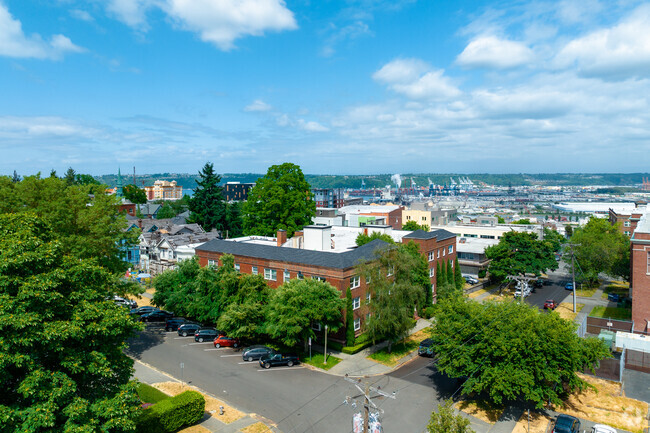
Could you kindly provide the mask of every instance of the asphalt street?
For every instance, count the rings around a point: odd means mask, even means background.
[[[139,336],[131,341],[129,352],[134,357],[177,378],[195,385],[216,396],[220,397],[241,410],[258,414],[275,422],[282,432],[346,432],[352,430],[352,415],[361,409],[362,397],[354,384],[341,377],[311,370],[301,365],[290,367],[276,367],[266,370],[260,367],[257,361],[247,362],[242,360],[241,353],[229,348],[214,349],[212,342],[196,344],[192,337],[180,337],[174,332],[165,332],[162,326],[151,324]],[[372,400],[383,413],[382,420],[386,431],[423,432],[437,401],[452,394],[455,390],[454,383],[448,383],[431,367],[429,359],[418,358],[390,375],[365,378],[371,385],[389,393],[396,392],[395,399],[379,396]],[[344,403],[348,395],[357,407]]]

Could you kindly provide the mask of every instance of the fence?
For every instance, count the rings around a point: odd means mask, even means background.
[[[586,374],[595,376],[601,378],[618,382],[622,382],[622,371],[623,373],[622,363],[621,359],[622,355],[616,352],[613,353],[613,358],[604,359],[599,362],[599,366],[595,368],[593,374],[590,369],[585,369],[584,372]]]
[[[629,369],[643,372],[650,373],[650,353],[643,352],[629,349],[625,349],[626,357],[624,361],[625,368]]]
[[[587,327],[587,316],[585,316],[582,321],[579,325],[576,331],[578,336],[581,338],[584,338],[586,333]]]
[[[587,317],[586,322],[586,332],[590,334],[597,335],[603,330],[613,331],[632,332],[633,325],[633,321],[620,320],[604,318],[591,317]]]

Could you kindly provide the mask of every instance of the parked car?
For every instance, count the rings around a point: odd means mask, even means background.
[[[179,326],[178,327],[177,332],[179,336],[187,337],[188,336],[193,336],[196,332],[197,331],[202,328],[202,325],[197,323],[191,322],[193,323],[185,323]]]
[[[563,414],[559,414],[557,418],[555,424],[553,428],[552,433],[579,433],[580,429],[581,422],[575,417]]]
[[[238,338],[231,337],[224,335],[219,335],[214,340],[214,346],[215,348],[226,347],[232,347],[236,348],[240,346],[240,342]]]
[[[548,309],[553,310],[558,307],[558,303],[554,300],[550,299],[552,300],[546,300],[544,304],[544,309]]]
[[[520,298],[522,295],[522,291],[521,289],[517,289],[514,293],[514,297],[516,298]],[[523,295],[524,297],[528,297],[530,294],[530,290],[523,290]]]
[[[195,342],[201,342],[213,340],[223,333],[222,332],[213,328],[200,328],[195,332],[194,336]]]
[[[421,342],[418,348],[418,355],[432,357],[434,353],[433,352],[433,342],[431,339],[427,338]]]
[[[243,350],[242,355],[244,361],[249,361],[258,360],[263,356],[272,354],[276,353],[275,350],[266,346],[258,345],[252,346],[247,348]]]
[[[163,310],[154,311],[140,315],[140,320],[146,322],[161,322],[173,317],[173,313]]]
[[[591,433],[617,433],[617,430],[613,428],[603,424],[595,424],[592,428],[592,429]]]
[[[608,300],[614,302],[619,302],[620,298],[620,295],[617,293],[609,293],[608,296]]]
[[[568,290],[573,290],[573,283],[570,282],[565,285],[565,289]]]
[[[130,310],[130,314],[135,315],[141,315],[153,312],[154,311],[159,311],[159,308],[151,306],[143,306]]]
[[[259,365],[267,369],[272,366],[285,365],[290,367],[295,364],[299,363],[299,357],[295,354],[287,354],[275,353],[268,355],[262,356],[259,360]]]
[[[134,309],[138,307],[136,302],[132,300],[124,298],[118,296],[114,296],[113,299],[116,305],[126,307],[130,309]]]
[[[191,322],[186,319],[181,317],[172,317],[174,318],[170,318],[166,319],[165,323],[165,327],[166,331],[170,332],[171,331],[177,331],[178,327],[185,323],[189,323]]]
[[[476,278],[469,276],[465,276],[464,278],[467,283],[470,284],[478,284],[479,282]]]
[[[544,280],[542,279],[537,279],[539,280],[535,280],[534,284],[533,282],[533,287],[536,288],[542,288],[544,284]]]

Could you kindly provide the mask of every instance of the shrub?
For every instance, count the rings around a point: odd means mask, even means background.
[[[151,386],[144,383],[138,383],[136,388],[138,395],[140,399],[143,403],[150,403],[154,404],[160,401],[170,398],[170,396],[155,388]]]
[[[203,417],[205,409],[205,400],[201,394],[195,391],[185,391],[177,396],[161,401],[150,408],[142,411],[137,421],[137,431],[140,433],[171,433],[176,431],[182,427],[192,425],[196,423]]]
[[[485,278],[486,274],[486,269],[480,269],[478,273],[478,278]]]
[[[421,313],[421,316],[426,319],[429,319],[434,316],[435,310],[436,309],[432,306],[426,308],[424,308]]]
[[[360,344],[355,344],[357,345],[348,347],[347,346],[342,348],[341,352],[348,354],[355,354],[366,348],[371,346],[372,345],[372,341],[367,341]]]

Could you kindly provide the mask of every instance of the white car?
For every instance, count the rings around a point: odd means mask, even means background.
[[[613,428],[606,425],[600,424],[595,424],[592,428],[592,433],[617,433],[617,430]]]
[[[516,298],[520,298],[522,296],[522,292],[521,289],[517,289],[514,293],[514,297]],[[523,292],[523,296],[527,298],[530,294],[530,290],[524,290]]]

